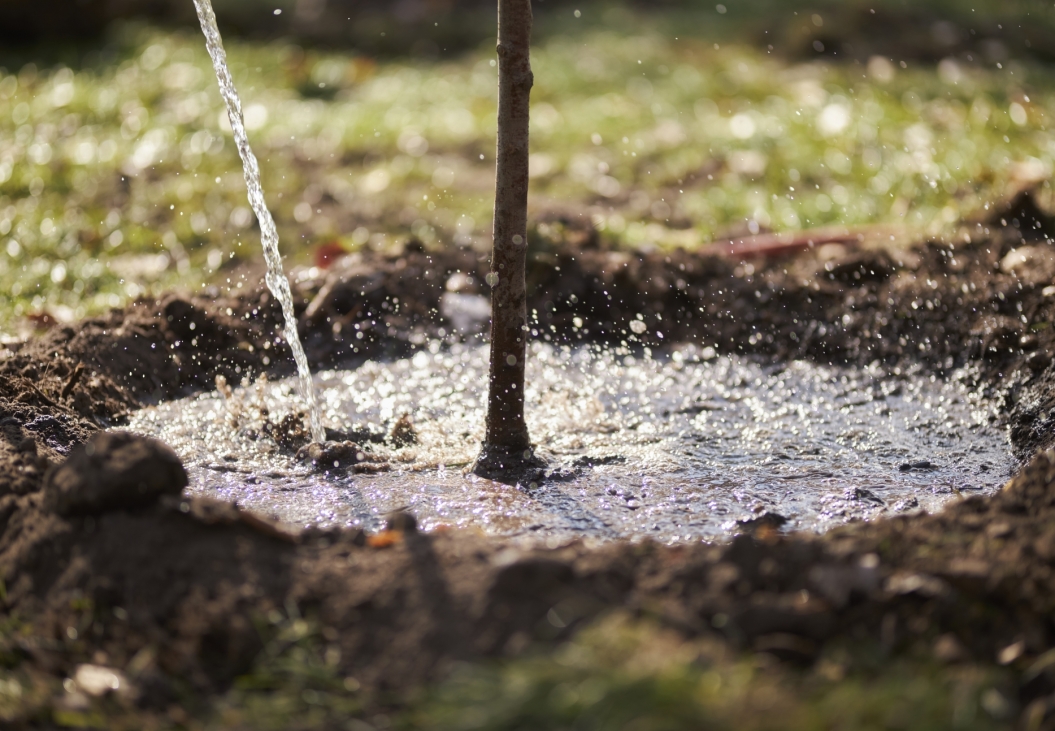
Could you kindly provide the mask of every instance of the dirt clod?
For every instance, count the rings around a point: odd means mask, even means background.
[[[121,432],[104,432],[95,435],[85,444],[74,449],[67,461],[49,473],[44,489],[46,507],[63,516],[96,514],[108,511],[139,508],[151,505],[166,495],[179,495],[188,483],[187,475],[177,455],[166,445],[156,440]]]
[[[297,451],[297,458],[302,461],[310,461],[316,470],[322,471],[346,469],[366,460],[366,456],[357,443],[349,441],[329,442],[323,444],[313,442]]]
[[[388,442],[397,448],[418,443],[418,436],[411,419],[408,414],[403,414],[395,423],[392,428],[388,437]]]

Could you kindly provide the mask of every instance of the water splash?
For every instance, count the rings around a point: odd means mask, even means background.
[[[391,459],[393,471],[380,474],[316,473],[277,445],[260,423],[263,413],[278,414],[293,385],[289,382],[263,382],[234,392],[227,403],[217,392],[149,408],[132,416],[129,429],[162,439],[180,454],[191,478],[187,493],[228,500],[295,525],[354,525],[370,530],[383,530],[387,513],[404,507],[414,513],[423,531],[446,525],[532,542],[650,538],[661,541],[722,540],[767,511],[786,517],[788,528],[822,532],[845,522],[916,510],[936,511],[959,495],[992,493],[1007,477],[1012,466],[1005,433],[990,420],[995,408],[972,390],[969,372],[954,372],[939,380],[920,371],[890,372],[880,367],[840,368],[799,361],[771,367],[689,344],[657,353],[531,343],[527,369],[527,421],[554,473],[538,488],[515,489],[461,473],[478,452],[486,403],[487,345],[432,344],[406,359],[367,362],[353,371],[326,371],[315,374],[327,424],[381,438],[404,413],[413,421],[418,441],[401,446],[373,443],[372,453]]]
[[[260,225],[262,244],[267,267],[266,284],[281,305],[284,322],[284,335],[293,353],[300,379],[302,394],[308,407],[312,437],[315,442],[325,442],[325,434],[308,364],[299,336],[289,283],[284,271],[278,245],[278,235],[275,223],[266,204],[261,183],[258,163],[248,141],[239,98],[226,62],[226,57],[211,0],[194,0],[195,5],[222,96],[226,106],[238,152],[242,160],[249,201]]]

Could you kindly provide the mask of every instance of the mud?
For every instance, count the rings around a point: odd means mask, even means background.
[[[439,677],[458,660],[519,653],[536,642],[560,642],[591,618],[615,607],[651,616],[688,635],[718,634],[740,648],[808,664],[829,642],[869,636],[896,653],[956,644],[957,657],[991,663],[999,656],[1022,672],[1020,707],[1040,719],[1054,704],[1055,678],[1031,665],[1055,644],[1052,562],[1055,557],[1055,456],[1039,450],[1052,446],[1055,295],[1052,221],[1026,196],[988,221],[968,225],[955,244],[930,242],[906,251],[828,247],[788,259],[741,262],[680,252],[640,255],[605,250],[573,217],[562,221],[560,239],[534,237],[529,274],[535,337],[560,343],[586,340],[651,347],[682,341],[772,362],[801,357],[825,363],[922,367],[938,377],[965,365],[996,404],[1018,458],[1030,464],[995,497],[969,497],[934,515],[914,514],[840,528],[819,537],[781,533],[779,521],[761,516],[728,545],[635,543],[523,550],[465,531],[417,532],[409,519],[395,520],[387,533],[310,530],[296,536],[228,503],[163,497],[147,505],[119,504],[92,515],[63,517],[47,507],[43,476],[96,430],[119,426],[129,409],[213,388],[218,374],[231,381],[290,372],[288,353],[274,338],[277,306],[261,291],[147,301],[13,347],[0,361],[0,600],[6,613],[33,626],[31,636],[0,641],[3,657],[52,678],[67,677],[86,661],[123,670],[137,689],[136,702],[145,709],[166,709],[186,687],[206,695],[221,691],[249,668],[263,644],[257,619],[272,612],[318,617],[346,672],[362,684],[367,697],[389,699]],[[486,261],[474,252],[427,253],[411,243],[400,255],[360,254],[328,271],[302,271],[294,287],[311,358],[316,368],[412,352],[429,338],[476,338],[440,314],[444,292],[480,293]],[[40,721],[15,714],[3,720],[15,728]]]

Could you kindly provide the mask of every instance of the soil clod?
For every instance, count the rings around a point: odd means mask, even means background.
[[[937,465],[927,460],[920,460],[918,461],[902,463],[899,467],[899,471],[905,472],[917,470],[926,471],[938,469]]]
[[[751,533],[773,531],[778,530],[788,522],[788,518],[775,512],[768,511],[754,518],[741,520],[737,520],[737,525],[746,532]]]
[[[64,516],[94,514],[149,506],[165,495],[179,495],[189,482],[179,457],[168,446],[156,440],[122,432],[103,432],[94,436],[85,444],[74,449],[67,461],[48,474],[45,486],[45,503],[52,511]]]
[[[394,424],[388,437],[388,442],[393,446],[398,448],[418,443],[418,436],[411,419],[408,414],[403,414]]]
[[[302,448],[298,451],[297,456],[301,461],[311,461],[316,469],[323,471],[334,469],[347,469],[364,460],[365,454],[356,442],[346,441],[340,442],[328,442],[324,444],[313,442]]]

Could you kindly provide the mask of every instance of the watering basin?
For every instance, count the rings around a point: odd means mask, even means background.
[[[391,470],[374,474],[313,471],[263,433],[261,410],[274,419],[296,405],[294,381],[257,382],[225,396],[214,392],[145,409],[133,415],[129,429],[164,440],[182,456],[190,476],[189,493],[229,500],[294,526],[354,526],[380,531],[390,511],[411,510],[425,531],[448,525],[550,546],[577,537],[593,540],[654,538],[661,541],[716,540],[764,522],[782,529],[822,531],[844,522],[915,510],[933,511],[957,495],[990,493],[1008,477],[1012,463],[1005,434],[993,424],[993,408],[971,391],[963,371],[942,379],[927,373],[823,366],[801,360],[773,367],[689,345],[661,352],[535,344],[530,347],[526,394],[528,426],[542,456],[550,462],[549,477],[538,485],[507,486],[464,473],[480,447],[487,380],[487,346],[435,344],[407,359],[367,363],[354,370],[320,372],[314,377],[327,426],[384,433],[405,413],[412,420],[418,441],[402,446],[375,444],[366,449],[389,460]]]

